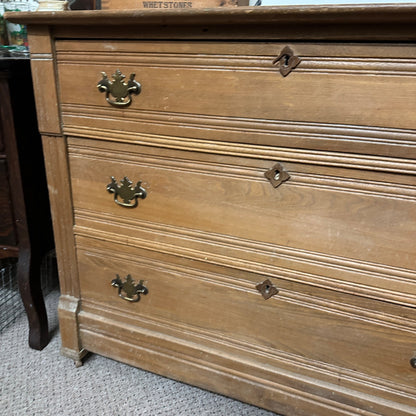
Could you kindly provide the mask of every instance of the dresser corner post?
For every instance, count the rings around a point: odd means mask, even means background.
[[[74,221],[73,217],[72,198],[70,186],[69,167],[68,163],[66,137],[64,136],[48,136],[44,135],[42,138],[43,149],[51,210],[59,278],[61,294],[79,298],[79,290],[75,241],[73,230]]]
[[[73,231],[73,214],[66,140],[66,136],[49,136],[43,135],[42,140],[49,195],[58,268],[61,295],[58,310],[62,343],[61,354],[74,360],[77,366],[81,365],[82,358],[86,355],[86,351],[81,347],[78,328],[78,316],[80,301],[80,295],[77,264],[75,242]]]
[[[79,366],[86,352],[81,346],[78,328],[78,316],[80,299],[75,242],[73,231],[73,211],[66,137],[62,132],[61,120],[59,108],[54,41],[53,34],[50,26],[46,23],[39,25],[28,24],[28,37],[30,45],[31,61],[31,68],[39,131],[41,133],[51,212],[61,295],[58,309],[59,321],[62,343],[61,354],[70,358]]]
[[[53,41],[49,26],[34,26],[28,25],[28,40],[30,44],[31,64],[31,68],[36,106],[37,111],[38,127],[41,134],[61,134],[61,122],[59,112],[57,87],[55,73],[55,66]]]
[[[79,328],[78,315],[80,307],[80,299],[69,295],[61,295],[58,308],[60,326],[61,344],[61,354],[75,361],[76,368],[82,365],[82,360],[88,352],[82,347],[79,335]]]

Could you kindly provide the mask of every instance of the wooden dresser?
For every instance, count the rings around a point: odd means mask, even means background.
[[[288,415],[416,415],[416,6],[382,6],[207,9],[175,11],[83,11],[8,15],[9,19],[28,24],[39,124],[43,139],[58,256],[62,294],[59,307],[63,354],[80,363],[87,350]]]

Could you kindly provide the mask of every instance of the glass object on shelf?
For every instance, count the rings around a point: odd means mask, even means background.
[[[7,32],[4,18],[5,6],[4,2],[1,0],[0,1],[0,45],[5,45],[8,43],[7,36]]]
[[[29,52],[28,48],[24,45],[19,46],[17,45],[0,45],[0,57],[29,57]]]
[[[27,29],[25,25],[10,22],[6,20],[5,23],[7,35],[7,42],[10,47],[8,51],[9,56],[24,56],[28,55],[28,46]],[[34,0],[19,0],[17,1],[7,1],[3,2],[5,12],[12,12],[17,11],[21,12],[34,11],[38,8],[38,2]]]

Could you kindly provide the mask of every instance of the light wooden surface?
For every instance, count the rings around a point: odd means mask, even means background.
[[[410,362],[416,351],[416,244],[415,83],[414,6],[389,6],[246,8],[163,12],[158,11],[35,13],[10,16],[29,25],[33,69],[54,221],[62,291],[60,313],[63,353],[78,362],[88,350],[288,415],[415,415],[415,371]],[[132,72],[143,87],[129,107],[114,108],[96,88],[104,71],[110,78],[117,68],[128,78]],[[146,189],[147,197],[139,200],[137,208],[120,207],[106,189],[113,175],[118,182],[126,176]],[[122,280],[129,274],[149,289],[136,304],[120,298],[111,283],[118,274]],[[273,61],[286,45],[302,60],[290,74],[283,78]],[[279,161],[291,178],[275,189],[263,175]],[[269,278],[279,293],[265,301],[255,286]]]

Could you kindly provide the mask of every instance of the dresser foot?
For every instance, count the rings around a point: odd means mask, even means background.
[[[62,342],[61,349],[61,354],[66,357],[74,361],[76,367],[80,367],[82,364],[82,360],[89,352],[83,348],[79,335],[79,329],[77,316],[80,307],[80,303],[78,298],[68,295],[60,295],[58,311],[60,327],[61,341]]]
[[[61,347],[61,355],[62,355],[70,359],[74,362],[76,368],[83,366],[83,360],[88,353],[88,351],[84,349],[80,351],[76,351]]]

